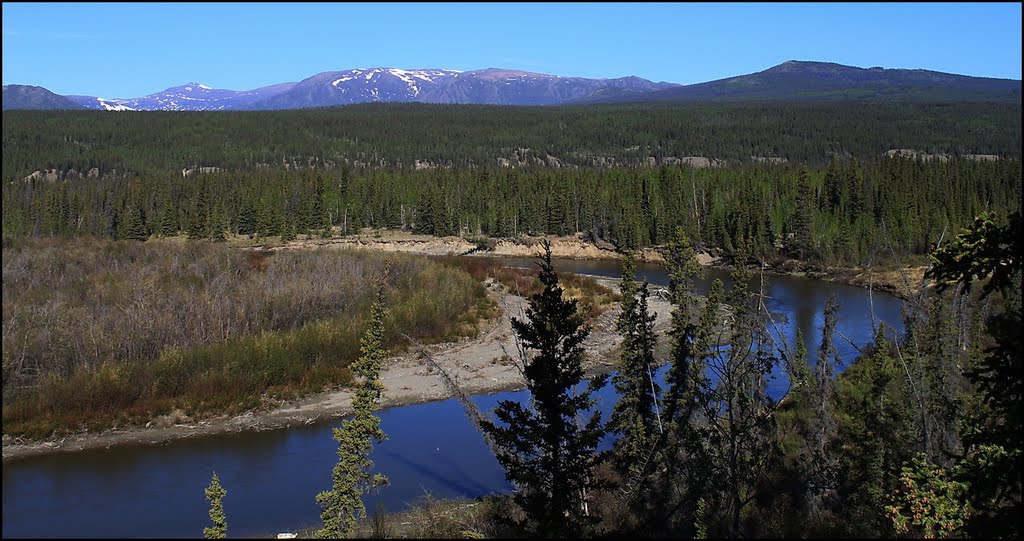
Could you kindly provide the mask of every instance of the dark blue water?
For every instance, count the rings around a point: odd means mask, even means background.
[[[265,432],[222,435],[180,441],[161,446],[124,447],[36,457],[3,464],[3,537],[202,537],[202,528],[209,526],[208,503],[202,494],[215,470],[228,494],[223,500],[231,537],[263,535],[321,524],[315,494],[330,488],[331,471],[336,461],[333,422]],[[365,500],[371,513],[379,503],[389,511],[402,510],[428,492],[437,497],[473,497],[512,490],[501,468],[456,401],[449,400],[380,411],[382,427],[389,437],[373,453],[377,471],[389,476],[391,484]],[[800,278],[775,276],[766,285],[767,305],[779,325],[779,338],[794,346],[797,328],[802,329],[812,360],[819,344],[825,302],[833,292],[840,304],[836,341],[842,362],[847,363],[873,339],[871,306],[866,289]],[[556,270],[615,277],[621,272],[617,261],[556,261]],[[897,331],[901,329],[900,300],[877,292],[873,301],[875,317]],[[473,397],[479,408],[488,412],[502,399],[525,400],[525,391]],[[638,279],[648,278],[652,284],[668,284],[664,271],[658,265],[638,264]],[[696,285],[699,293],[705,294],[712,278],[728,278],[726,271],[712,270]],[[610,385],[598,395],[601,410],[609,413],[615,401]],[[788,386],[779,369],[768,389],[776,397]],[[532,261],[509,259],[509,264],[527,266]]]
[[[830,296],[834,294],[839,306],[834,343],[843,368],[857,357],[858,349],[872,344],[876,327],[883,323],[890,338],[903,329],[901,300],[890,295],[876,292],[872,294],[863,288],[794,276],[765,274],[765,304],[775,323],[767,326],[781,346],[790,351],[795,349],[798,329],[802,331],[810,362],[814,362],[821,343],[821,329],[824,323],[824,308]],[[575,260],[554,260],[555,271],[617,278],[621,277],[621,265],[613,261]],[[700,295],[706,295],[714,279],[722,280],[727,290],[732,287],[731,271],[711,268],[704,270],[703,276],[694,280],[694,290]],[[636,281],[648,280],[652,285],[667,286],[669,277],[662,266],[650,263],[637,263]],[[774,373],[775,378],[768,386],[769,394],[778,399],[789,386],[780,366]],[[509,266],[537,268],[535,261],[523,258],[508,258]],[[752,292],[761,292],[761,277],[755,275],[748,286]]]

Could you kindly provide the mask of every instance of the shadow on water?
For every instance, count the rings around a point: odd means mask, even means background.
[[[222,435],[178,441],[168,445],[121,447],[29,458],[3,465],[3,537],[199,537],[209,522],[203,491],[215,469],[228,493],[223,500],[231,537],[260,535],[321,522],[315,494],[330,488],[331,471],[337,459],[332,431],[337,421],[273,431]],[[382,410],[382,428],[389,437],[372,453],[376,471],[389,476],[391,484],[364,501],[371,512],[380,501],[389,512],[403,510],[427,493],[440,497],[473,497],[512,490],[498,463],[455,399]],[[797,328],[802,329],[811,362],[816,358],[826,299],[834,292],[839,305],[837,347],[844,365],[856,358],[857,350],[845,338],[862,347],[872,342],[871,305],[865,289],[788,276],[769,277],[767,307],[777,318],[779,339],[794,346]],[[618,278],[621,272],[618,261],[555,261],[556,270]],[[874,297],[875,316],[897,332],[902,329],[899,299],[878,293]],[[501,400],[526,400],[526,391],[474,396],[474,403],[487,413]],[[658,285],[667,285],[667,276],[659,265],[639,263],[636,275]],[[706,277],[695,284],[698,293],[705,294],[713,278],[728,280],[728,272],[709,268]],[[605,420],[615,402],[614,391],[609,384],[598,395]],[[776,397],[787,386],[780,368],[767,390]],[[508,259],[510,266],[533,266],[533,259]],[[657,373],[663,381],[665,368]]]

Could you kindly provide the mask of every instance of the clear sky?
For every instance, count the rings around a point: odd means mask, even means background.
[[[62,95],[79,94],[111,98],[137,97],[189,82],[199,82],[212,87],[243,90],[306,78],[321,72],[367,67],[474,69],[496,67],[570,76],[605,78],[634,75],[651,80],[690,84],[757,72],[791,59],[835,62],[859,67],[916,68],[976,76],[1021,79],[1021,3],[793,3],[578,3],[556,4],[541,3],[253,4],[181,3],[2,3],[2,83],[38,85]]]

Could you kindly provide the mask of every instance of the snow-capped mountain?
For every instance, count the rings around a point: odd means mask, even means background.
[[[371,68],[324,72],[305,79],[289,90],[253,104],[252,109],[287,109],[339,105],[369,102],[410,102],[419,101],[435,87],[460,73],[454,70],[432,69],[417,69],[409,70],[390,68]]]
[[[246,91],[216,89],[196,82],[174,87],[139,98],[106,98],[80,95],[66,96],[73,102],[90,109],[105,110],[156,110],[179,111],[206,110],[264,110],[306,108],[372,102],[411,102],[522,105],[549,105],[570,102],[604,94],[610,91],[639,93],[679,86],[672,83],[656,83],[636,77],[613,79],[589,79],[492,68],[464,72],[444,69],[403,69],[379,67],[320,73],[296,83],[284,83]]]
[[[643,91],[657,90],[677,86],[671,83],[655,83],[636,77],[616,79],[589,79],[492,68],[463,72],[454,70],[426,69],[407,70],[391,68],[374,68],[322,73],[301,81],[292,89],[252,105],[253,109],[287,109],[371,102],[419,102],[473,104],[534,105],[551,105],[587,97],[606,88],[627,88]]]
[[[20,85],[4,85],[4,109],[69,109],[79,105],[94,109],[119,110],[259,110],[307,108],[371,102],[415,102],[469,104],[542,105],[653,101],[687,102],[736,100],[832,100],[836,101],[869,100],[896,102],[945,101],[988,101],[1021,103],[1020,80],[971,77],[923,70],[863,68],[820,62],[789,61],[761,72],[687,86],[633,77],[590,79],[493,68],[473,70],[370,68],[320,73],[296,83],[285,83],[244,91],[215,89],[195,82],[139,98],[121,99],[55,95],[43,88]]]
[[[291,89],[296,83],[284,83],[246,91],[238,91],[223,89],[216,89],[194,82],[188,84],[169,88],[163,91],[138,98],[116,99],[86,96],[68,96],[72,101],[90,109],[96,109],[122,111],[129,110],[155,110],[178,111],[245,109],[249,104]]]

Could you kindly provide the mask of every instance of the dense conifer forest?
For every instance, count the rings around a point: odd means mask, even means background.
[[[513,329],[541,362],[518,358],[541,416],[505,403],[495,424],[484,424],[518,496],[495,503],[493,521],[509,527],[468,533],[719,537],[848,536],[1019,536],[1021,529],[1020,209],[1022,193],[1020,105],[976,104],[783,104],[599,106],[539,108],[397,104],[296,111],[225,113],[10,112],[3,116],[4,422],[29,437],[88,420],[95,409],[113,418],[126,409],[165,408],[176,400],[235,400],[233,381],[245,383],[248,401],[270,385],[305,391],[327,382],[375,386],[379,360],[402,328],[419,329],[418,337],[458,334],[445,325],[468,310],[488,311],[482,286],[447,264],[401,257],[392,272],[403,280],[390,297],[371,297],[372,278],[386,273],[382,257],[315,254],[266,256],[207,241],[238,235],[275,241],[391,228],[438,236],[499,237],[582,234],[613,242],[623,253],[659,246],[671,281],[665,293],[673,307],[665,388],[653,386],[654,340],[646,283],[637,284],[627,263],[617,329],[624,339],[615,384],[622,396],[609,427],[591,413],[590,392],[569,396],[583,378],[579,344],[588,332],[580,302],[567,296],[546,252],[525,317]],[[927,275],[935,287],[909,292],[903,337],[877,327],[877,338],[844,373],[836,377],[835,304],[825,305],[819,352],[772,345],[745,262],[787,258],[818,265],[865,265],[906,258],[933,263]],[[704,300],[692,294],[696,249],[717,252],[738,265],[731,288],[717,280]],[[360,514],[347,494],[362,495],[367,479],[337,474],[333,495],[322,496],[327,518]],[[783,401],[767,397],[764,380],[779,366],[791,384]],[[335,436],[358,451],[378,433],[364,430]],[[620,435],[609,454],[593,453],[606,429]],[[143,303],[151,312],[94,311],[103,299],[107,307]],[[352,363],[358,331],[367,331],[360,352],[373,362]],[[193,309],[184,326],[160,318]],[[360,468],[366,454],[355,453],[345,467]],[[330,362],[337,342],[346,350],[343,361]],[[345,525],[320,535],[350,534],[354,521]],[[568,478],[550,464],[573,464]],[[243,300],[249,290],[266,295]]]
[[[1019,205],[1021,188],[1019,107],[993,104],[915,105],[743,105],[728,107],[608,106],[541,108],[391,104],[300,111],[213,113],[10,112],[3,118],[4,235],[97,235],[115,239],[186,233],[194,239],[231,234],[274,236],[335,229],[345,235],[365,227],[402,229],[435,235],[508,236],[589,232],[624,249],[663,244],[678,225],[702,248],[770,256],[780,254],[832,264],[860,264],[874,258],[882,238],[901,254],[924,254],[931,245],[985,209],[1003,213]],[[933,156],[890,157],[887,150],[910,148]],[[707,162],[683,161],[687,157],[707,158]]]
[[[9,111],[3,116],[4,179],[22,178],[36,170],[51,169],[137,174],[176,171],[199,165],[233,170],[253,170],[263,167],[337,167],[344,163],[413,168],[417,162],[441,166],[498,166],[501,159],[553,166],[634,165],[669,163],[674,158],[697,156],[734,163],[751,161],[753,157],[780,158],[821,167],[834,157],[874,158],[892,149],[908,148],[932,154],[1021,156],[1020,105],[987,103],[911,104],[856,103],[696,105],[651,104],[541,107],[406,104],[396,103],[282,111],[246,112],[179,112]]]

